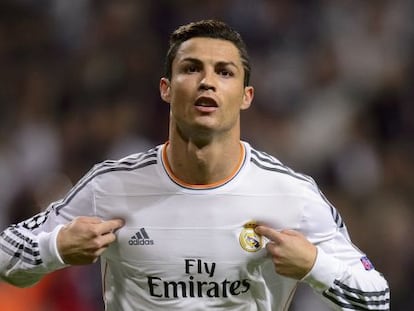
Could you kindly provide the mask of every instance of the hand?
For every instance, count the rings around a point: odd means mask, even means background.
[[[57,238],[57,245],[59,253],[65,263],[72,265],[80,265],[93,263],[97,261],[100,256],[116,238],[114,231],[123,226],[124,222],[122,219],[115,219],[104,221],[95,217],[78,217],[64,226],[59,232]]]
[[[277,231],[268,227],[263,225],[260,225],[255,228],[256,233],[264,236],[270,240],[266,246],[268,252],[272,257],[276,272],[280,275],[300,280],[312,269],[317,255],[317,248],[305,238],[305,236],[297,231],[291,230],[287,230]]]

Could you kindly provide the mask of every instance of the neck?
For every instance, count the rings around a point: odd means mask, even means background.
[[[170,141],[167,143],[165,157],[171,171],[175,178],[182,182],[193,185],[208,185],[222,182],[232,177],[239,168],[243,159],[244,149],[239,139],[234,139],[224,142],[212,142],[204,144],[196,143],[190,140],[187,141],[170,136]]]

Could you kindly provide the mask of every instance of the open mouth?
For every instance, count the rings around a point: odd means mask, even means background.
[[[198,110],[204,112],[211,112],[217,109],[218,108],[218,104],[217,103],[213,98],[209,97],[202,96],[202,97],[197,98],[196,102],[195,100],[195,105]]]

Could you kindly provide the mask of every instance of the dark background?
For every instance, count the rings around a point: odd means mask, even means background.
[[[168,105],[161,101],[158,90],[169,33],[178,26],[197,19],[216,18],[226,21],[242,34],[248,46],[253,69],[251,81],[257,92],[252,108],[242,114],[242,137],[256,147],[276,156],[294,169],[314,177],[326,195],[342,214],[355,244],[366,252],[376,267],[390,281],[393,310],[414,310],[412,278],[414,274],[413,251],[414,154],[413,149],[414,127],[413,81],[414,5],[410,0],[347,0],[253,0],[165,1],[105,0],[0,0],[0,229],[34,214],[62,195],[96,162],[144,150],[167,139]],[[42,311],[102,311],[101,286],[98,265],[60,271],[49,276],[34,288],[21,290],[0,283],[0,309]],[[302,286],[291,310],[319,311],[326,309]]]

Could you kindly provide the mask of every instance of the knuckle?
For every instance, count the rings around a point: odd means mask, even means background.
[[[107,239],[109,243],[111,243],[115,241],[116,239],[116,235],[113,233],[111,233],[107,235]]]
[[[97,250],[101,248],[102,246],[103,248],[103,242],[99,239],[94,239],[92,242],[92,248],[95,250]]]
[[[273,255],[275,255],[277,252],[277,245],[274,243],[267,243],[266,246],[267,251]]]
[[[88,231],[89,231],[90,235],[95,238],[100,236],[100,232],[99,232],[98,228],[94,227],[96,226],[91,226]]]
[[[77,217],[73,219],[73,223],[82,223],[86,221],[86,217],[84,216],[77,216]]]

